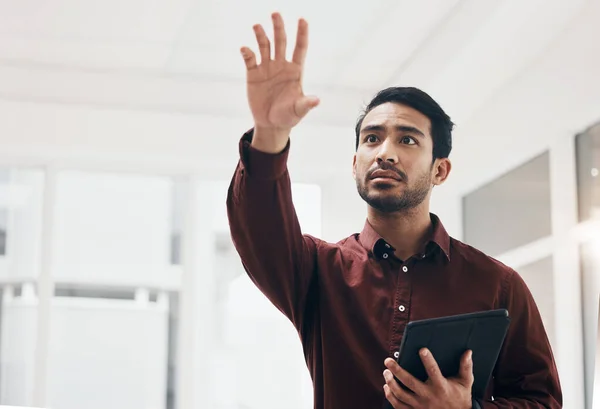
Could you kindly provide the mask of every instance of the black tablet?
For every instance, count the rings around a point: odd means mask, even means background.
[[[504,309],[486,311],[408,322],[400,347],[398,364],[421,381],[426,381],[428,377],[418,352],[425,347],[429,349],[439,366],[444,377],[452,377],[458,375],[461,357],[468,349],[473,351],[473,362],[474,384],[472,390],[472,396],[479,399],[483,398],[505,338],[510,322],[508,311]]]

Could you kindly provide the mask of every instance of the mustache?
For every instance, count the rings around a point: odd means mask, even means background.
[[[371,179],[372,174],[376,171],[379,170],[386,171],[390,171],[394,172],[399,175],[399,176],[403,181],[407,181],[407,177],[406,173],[396,168],[394,165],[387,161],[382,161],[377,165],[373,168],[368,171],[367,174],[367,179]]]

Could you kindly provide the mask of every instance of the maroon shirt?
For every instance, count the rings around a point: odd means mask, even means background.
[[[562,395],[552,351],[536,305],[525,283],[515,271],[475,249],[450,237],[436,216],[431,214],[433,233],[424,253],[403,261],[394,256],[394,249],[366,222],[363,231],[334,244],[302,233],[292,202],[290,180],[287,168],[289,144],[281,154],[265,154],[250,146],[252,133],[248,132],[240,142],[240,160],[229,189],[227,203],[232,238],[245,269],[253,281],[278,309],[290,319],[300,335],[306,361],[314,384],[314,404],[316,409],[336,409],[345,408],[378,409],[384,404],[384,360],[398,351],[404,330],[409,321],[506,307],[511,317],[511,323],[483,408],[562,408]]]

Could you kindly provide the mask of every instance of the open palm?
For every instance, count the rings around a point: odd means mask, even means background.
[[[286,54],[287,40],[283,20],[279,13],[272,14],[274,30],[274,58],[271,58],[271,43],[262,26],[258,25],[253,26],[260,52],[261,60],[259,65],[253,51],[244,46],[241,50],[247,69],[247,92],[249,104],[256,127],[278,129],[291,129],[313,108],[320,102],[316,97],[305,96],[302,89],[302,77],[305,58],[308,46],[308,25],[304,19],[299,19],[296,43],[291,62],[286,60]]]

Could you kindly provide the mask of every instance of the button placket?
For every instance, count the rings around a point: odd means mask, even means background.
[[[406,264],[402,261],[400,261],[400,265],[395,264],[397,285],[394,300],[392,324],[392,334],[389,346],[389,353],[394,356],[398,349],[398,347],[401,343],[404,330],[408,323],[410,303],[411,303],[411,289],[412,285],[411,280],[411,274],[407,274],[412,268],[413,264],[411,263]]]

